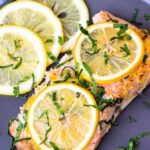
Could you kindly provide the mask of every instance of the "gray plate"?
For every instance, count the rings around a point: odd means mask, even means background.
[[[142,132],[145,131],[150,131],[150,109],[146,108],[143,104],[143,100],[144,101],[150,102],[150,88],[147,88],[143,93],[142,95],[136,98],[132,104],[121,114],[117,120],[117,124],[118,122],[120,124],[116,127],[113,127],[109,133],[105,136],[102,142],[97,149],[100,150],[116,150],[120,146],[126,146],[130,137],[137,135]],[[93,15],[101,10],[106,10],[111,12],[117,16],[127,19],[131,18],[134,8],[139,8],[140,11],[139,20],[145,23],[142,27],[142,28],[146,28],[150,29],[150,22],[145,22],[143,18],[143,14],[148,13],[150,13],[150,0],[116,0],[86,0],[87,3],[90,9],[91,14]],[[8,136],[7,131],[8,122],[10,118],[15,116],[17,115],[19,111],[19,107],[23,105],[24,104],[26,100],[25,99],[21,97],[17,99],[18,98],[10,97],[6,97],[1,96],[0,99],[0,150],[9,150],[10,148],[11,142],[11,138]],[[136,149],[139,150],[150,150],[150,136],[145,138],[140,141],[140,146]],[[131,115],[137,119],[137,122],[132,124],[128,122],[128,116]],[[0,4],[1,4],[5,1],[6,2],[7,0],[0,0]]]

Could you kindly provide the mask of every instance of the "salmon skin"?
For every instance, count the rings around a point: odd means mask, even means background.
[[[85,149],[86,150],[94,150],[101,141],[105,134],[110,130],[112,126],[108,122],[113,119],[113,122],[119,114],[127,107],[130,102],[132,102],[135,97],[142,92],[145,87],[150,83],[150,46],[149,48],[148,44],[150,41],[150,37],[145,36],[144,32],[140,29],[128,22],[120,18],[116,17],[110,13],[105,11],[101,11],[101,12],[97,14],[93,17],[93,22],[95,23],[110,22],[115,22],[124,24],[128,24],[130,28],[131,28],[136,32],[138,33],[140,37],[144,40],[145,48],[145,54],[147,54],[147,58],[146,63],[142,63],[135,71],[126,78],[111,84],[103,85],[98,85],[104,87],[106,92],[104,96],[104,98],[115,98],[120,97],[124,100],[120,103],[112,106],[107,107],[103,112],[100,112],[100,119],[99,121],[101,124],[97,129],[93,138],[89,144]],[[50,81],[57,80],[60,78],[60,74],[64,66],[63,66],[59,68],[54,68],[49,71],[46,72],[46,79],[44,83],[35,90],[35,94],[38,94]],[[27,140],[29,141],[24,141],[16,143],[15,146],[17,150],[37,150],[32,140]],[[12,122],[9,128],[10,135],[13,137],[17,136],[16,135],[16,130],[19,125],[20,116],[18,116],[16,120]],[[31,136],[26,132],[26,129],[24,129],[20,132],[19,138],[27,138]],[[61,60],[60,63],[67,60],[73,56],[64,55]],[[65,65],[73,67],[75,65],[73,61],[70,62]],[[21,111],[20,115],[23,113],[25,109],[27,110],[28,108],[22,108]]]

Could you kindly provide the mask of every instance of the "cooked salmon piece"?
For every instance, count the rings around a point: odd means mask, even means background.
[[[150,46],[146,43],[150,43],[150,37],[145,37],[145,36],[141,29],[138,29],[137,27],[122,19],[114,16],[108,12],[104,11],[99,12],[101,13],[96,14],[93,18],[93,22],[95,23],[104,22],[115,21],[119,23],[127,24],[139,34],[144,41],[145,45],[145,53],[147,56],[146,62],[141,64],[134,72],[124,79],[121,80],[117,82],[105,85],[98,85],[104,87],[106,92],[104,96],[104,98],[121,98],[124,100],[119,104],[117,104],[111,107],[107,107],[103,112],[100,112],[100,122],[104,122],[102,121],[108,122],[112,117],[115,121],[116,118],[138,94],[142,92],[145,87],[150,83]],[[106,123],[103,123],[101,127],[99,125],[98,127],[93,138],[87,147],[86,150],[92,150],[96,149],[97,145],[101,142],[104,135],[111,129],[111,125]],[[44,83],[36,89],[36,94],[39,92],[50,82],[60,79],[60,74],[64,66],[61,67],[52,69],[46,73],[46,79]],[[16,143],[16,149],[19,150],[37,150],[32,141],[33,140],[28,140],[30,141],[25,141]],[[16,121],[14,121],[11,125],[9,129],[11,135],[15,137],[17,127],[20,123]],[[30,137],[29,133],[28,135],[25,129],[21,133],[19,138],[21,138]],[[73,56],[70,56],[64,55],[60,62],[62,62]],[[72,61],[65,65],[68,66],[74,67],[74,62]]]

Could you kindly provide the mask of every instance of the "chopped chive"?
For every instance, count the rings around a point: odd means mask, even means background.
[[[52,43],[54,41],[52,39],[48,39],[44,42],[47,43]]]
[[[133,14],[132,19],[131,17],[130,22],[136,25],[140,25],[139,26],[144,24],[140,22],[137,22],[138,17],[139,13],[139,9],[135,8]]]
[[[107,52],[105,50],[104,55],[104,61],[106,65],[107,65],[109,61],[109,57]]]
[[[14,39],[14,44],[16,49],[18,49],[22,47],[19,45],[19,41],[15,40]]]
[[[18,69],[21,65],[23,60],[22,57],[14,57],[14,60],[19,62],[12,68],[14,69]]]
[[[15,97],[19,97],[20,91],[19,86],[14,86],[13,89],[13,93]]]
[[[70,50],[68,50],[65,52],[67,55],[71,55],[72,53],[72,51]]]
[[[91,68],[84,62],[83,61],[83,66],[86,71],[87,71],[90,76],[92,76],[93,73],[92,72]]]
[[[89,32],[85,29],[83,28],[81,24],[79,24],[80,30],[82,33],[88,36],[89,36]]]
[[[58,36],[58,41],[59,45],[63,45],[64,41],[63,43],[63,38],[60,36]]]
[[[148,58],[148,54],[145,54],[143,58],[143,64],[146,64],[146,62]]]
[[[56,68],[59,68],[69,62],[73,60],[73,57],[72,57],[67,60],[57,65]]]
[[[59,60],[54,56],[53,55],[51,52],[49,52],[47,53],[49,58],[54,62],[59,62]]]
[[[118,36],[120,36],[128,30],[128,24],[114,24],[113,27],[115,28],[119,28],[120,29],[117,33]]]
[[[60,150],[53,142],[49,142],[49,143],[53,150]]]
[[[8,64],[10,65],[0,66],[1,70],[2,69],[8,68],[13,66],[13,64]]]
[[[125,43],[123,47],[120,47],[122,51],[126,53],[125,57],[126,57],[131,54],[129,49],[127,45]]]

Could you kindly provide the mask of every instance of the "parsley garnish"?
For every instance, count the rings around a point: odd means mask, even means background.
[[[13,88],[13,92],[14,96],[19,97],[20,92],[19,87],[20,86],[14,86]]]
[[[150,20],[150,14],[145,14],[144,17],[145,20],[148,21]]]
[[[59,62],[59,60],[54,56],[53,55],[51,52],[49,52],[47,53],[49,58],[54,62]]]
[[[48,39],[44,42],[47,43],[52,43],[54,41],[52,39]]]
[[[52,150],[60,150],[53,142],[49,142],[50,146],[54,149]]]
[[[72,53],[72,51],[70,50],[68,50],[65,52],[67,55],[71,55]]]
[[[58,41],[59,45],[63,45],[64,41],[63,43],[63,38],[60,36],[58,36]]]
[[[57,65],[56,68],[58,68],[73,60],[73,57],[72,57],[67,60]]]
[[[86,21],[87,25],[88,26],[92,25],[92,22],[89,20]]]
[[[134,118],[134,117],[130,115],[129,117],[128,115],[128,119],[129,123],[134,123],[138,121]]]
[[[126,53],[125,57],[126,57],[131,54],[129,49],[127,45],[125,43],[123,47],[120,47],[122,51]]]
[[[143,58],[143,64],[146,64],[146,61],[148,57],[148,54],[145,54]]]
[[[107,99],[109,100],[102,98],[101,98],[97,99],[97,101],[98,105],[83,105],[87,107],[92,107],[98,109],[100,111],[104,111],[106,107],[107,108],[109,105],[110,107],[115,105],[118,104],[119,104],[123,101],[122,100],[121,98],[111,99]]]
[[[48,95],[52,100],[56,109],[60,116],[61,114],[61,117],[59,118],[61,121],[62,117],[63,119],[65,114],[60,105],[57,101],[57,93],[55,92],[51,93],[53,94],[48,94]]]
[[[86,70],[89,75],[90,76],[93,88],[92,91],[93,94],[96,94],[97,90],[97,87],[95,79],[93,78],[93,74],[91,68],[84,62],[83,61],[83,66],[85,70]]]
[[[142,133],[138,136],[133,137],[130,139],[126,148],[121,147],[117,150],[135,150],[139,145],[140,144],[139,141],[141,138],[145,137],[150,135],[150,132],[144,132]]]
[[[137,25],[141,26],[142,25],[144,24],[140,22],[137,22],[137,20],[139,13],[139,9],[135,8],[133,14],[132,18],[130,20],[131,23]]]
[[[29,76],[25,76],[26,77],[22,77],[24,78],[18,82],[21,83],[25,82],[31,78]]]
[[[106,65],[107,65],[109,61],[109,57],[107,52],[105,50],[104,55],[104,61]]]

